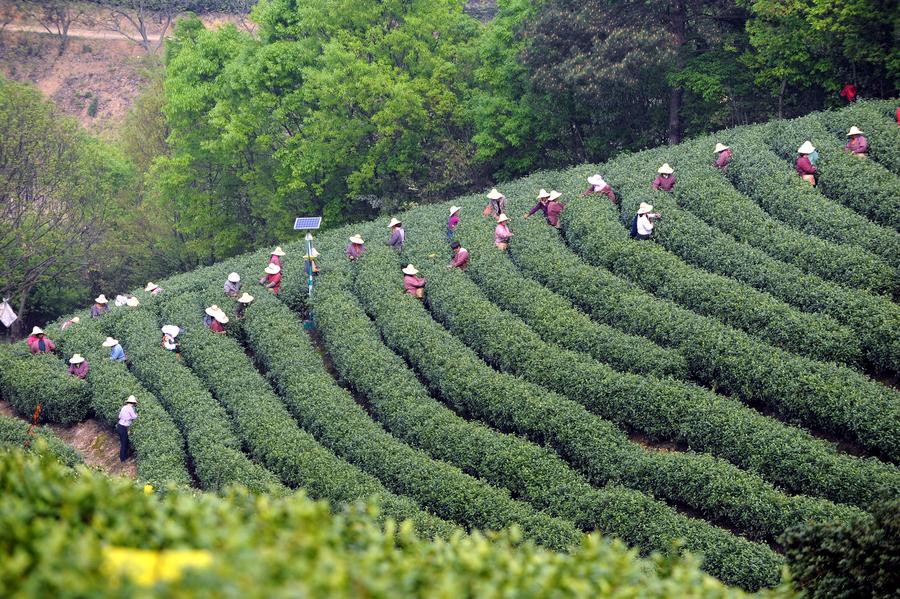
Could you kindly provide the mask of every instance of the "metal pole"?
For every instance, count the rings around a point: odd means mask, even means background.
[[[312,234],[308,232],[305,237],[307,248],[307,255],[309,258],[307,267],[308,281],[308,292],[310,299],[312,294],[314,281],[313,275],[312,239],[313,239]]]

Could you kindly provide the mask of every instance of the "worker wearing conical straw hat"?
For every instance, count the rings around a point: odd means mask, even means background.
[[[110,360],[119,362],[123,362],[127,360],[127,357],[125,352],[119,341],[111,337],[107,337],[102,346],[111,350],[110,355]]]
[[[164,291],[160,286],[152,282],[148,282],[145,288],[145,292],[151,293],[151,296],[155,296]]]
[[[392,218],[389,223],[390,237],[386,245],[399,252],[402,251],[405,240],[405,229],[404,229],[401,221],[395,218]]]
[[[32,354],[46,353],[50,353],[56,349],[56,347],[53,341],[46,337],[44,330],[39,327],[35,326],[27,340],[27,344]]]
[[[70,365],[68,369],[68,374],[77,378],[85,379],[89,371],[89,365],[86,359],[76,352],[68,361]]]
[[[641,202],[633,221],[632,226],[632,234],[635,239],[640,240],[649,240],[652,235],[654,227],[653,221],[659,219],[661,215],[652,212],[653,206],[644,202]]]
[[[510,239],[513,235],[509,228],[509,220],[506,214],[501,214],[497,220],[497,224],[495,227],[495,234],[494,243],[496,247],[504,251],[508,248],[508,244]]]
[[[320,254],[315,247],[311,247],[309,253],[304,255],[304,272],[310,276],[316,276],[320,273],[316,261]]]
[[[271,253],[269,263],[274,264],[278,266],[282,266],[281,262],[281,258],[286,255],[284,251],[281,246],[277,246]]]
[[[402,269],[402,273],[404,274],[404,288],[406,293],[420,299],[424,299],[424,290],[426,283],[425,279],[417,276],[419,272],[411,263]]]
[[[264,271],[265,275],[259,282],[276,295],[278,295],[282,278],[280,267],[274,264],[269,264]]]
[[[96,318],[109,311],[108,300],[104,294],[100,294],[94,301],[94,305],[92,306],[90,314],[92,318]]]
[[[243,318],[247,307],[253,302],[254,298],[253,296],[243,292],[242,297],[238,298],[235,310],[235,317],[239,320]]]
[[[236,272],[232,272],[228,275],[223,287],[224,293],[229,297],[235,298],[239,296],[242,283],[240,275]]]
[[[124,404],[120,410],[117,425],[117,432],[120,442],[120,461],[123,462],[127,460],[129,445],[129,430],[131,425],[138,417],[135,407],[137,404],[137,400],[134,395],[130,395],[125,401]]]
[[[547,214],[547,209],[551,193],[542,188],[539,192],[537,199],[538,200],[534,207],[523,216],[526,220],[540,210],[546,218]]]
[[[349,243],[346,249],[346,255],[349,261],[355,261],[359,259],[365,251],[364,241],[360,234],[355,234],[349,238]]]
[[[658,170],[657,173],[658,173],[651,186],[653,190],[659,190],[667,192],[671,192],[673,190],[676,183],[676,178],[674,175],[674,170],[668,163],[664,163]]]
[[[856,126],[852,126],[846,136],[850,139],[845,146],[845,150],[851,153],[855,156],[863,159],[867,158],[867,154],[869,147],[868,141],[864,134]]]
[[[809,156],[817,150],[808,139],[797,149],[798,157],[795,164],[795,168],[799,176],[804,180],[814,186],[816,185],[816,176],[817,170]]]
[[[454,205],[450,207],[449,216],[447,226],[447,231],[448,241],[452,241],[455,231],[460,221],[460,212],[461,208]]]
[[[229,319],[222,309],[215,305],[213,305],[205,309],[204,324],[209,327],[209,329],[218,334],[225,334],[226,332],[224,325],[228,323]]]
[[[178,335],[181,333],[181,329],[175,325],[164,325],[161,329],[162,334],[163,334],[161,343],[163,348],[169,351],[178,352],[180,345],[177,339]]]
[[[716,157],[714,162],[714,166],[721,171],[726,171],[733,153],[729,146],[721,143],[717,143],[714,149],[714,153]]]
[[[488,203],[483,212],[484,217],[493,216],[496,220],[503,214],[505,213],[506,203],[506,197],[500,191],[494,188],[487,194]]]
[[[73,325],[80,323],[80,317],[76,316],[66,321],[61,325],[61,331],[65,331]]]
[[[591,176],[587,179],[589,186],[587,190],[581,195],[584,197],[594,194],[602,194],[607,196],[612,204],[618,206],[618,201],[611,187],[604,179],[601,174],[598,173]]]

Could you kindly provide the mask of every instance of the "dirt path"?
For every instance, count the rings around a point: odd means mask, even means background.
[[[86,464],[99,469],[108,474],[127,476],[131,478],[136,478],[136,465],[133,456],[123,464],[119,460],[119,444],[116,435],[106,426],[93,419],[89,419],[68,427],[57,425],[49,425],[50,429],[68,445],[78,451],[84,458]],[[26,428],[29,421],[20,417],[7,402],[0,402],[0,414],[21,419]]]
[[[102,31],[72,28],[68,32],[69,37],[78,38],[99,39],[123,41],[128,39],[120,34],[112,31]],[[46,29],[39,25],[21,24],[10,24],[6,26],[5,31],[33,33],[38,33],[48,35],[56,35],[49,33]],[[148,40],[152,42],[158,42],[161,37],[157,34],[148,34]]]

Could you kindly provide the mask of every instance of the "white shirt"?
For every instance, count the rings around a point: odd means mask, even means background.
[[[128,403],[120,409],[119,415],[119,419],[118,424],[122,425],[129,428],[132,423],[137,417],[136,412],[132,404]]]
[[[652,234],[653,228],[654,226],[650,219],[648,214],[642,214],[638,216],[637,225],[637,231],[638,235],[648,235]]]

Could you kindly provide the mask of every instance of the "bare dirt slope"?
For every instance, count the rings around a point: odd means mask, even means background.
[[[50,425],[51,429],[67,444],[79,452],[84,458],[87,465],[97,468],[111,475],[121,475],[136,479],[136,465],[133,457],[122,464],[119,460],[119,447],[118,440],[114,432],[94,419],[89,419],[68,427],[56,425]],[[0,414],[20,418],[7,402],[0,402]],[[30,422],[26,419],[22,419],[23,427],[27,427]]]

